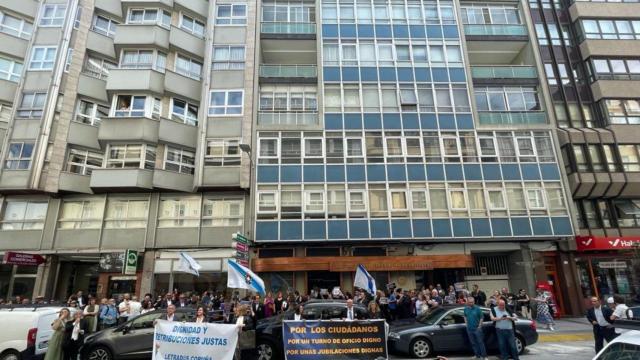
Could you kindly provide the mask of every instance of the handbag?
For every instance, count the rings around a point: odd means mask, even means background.
[[[238,341],[238,345],[240,350],[251,349],[255,349],[256,345],[256,331],[254,330],[247,330],[245,331],[241,331],[239,334]]]

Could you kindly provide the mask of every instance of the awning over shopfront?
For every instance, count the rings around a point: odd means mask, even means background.
[[[427,270],[446,268],[468,268],[473,267],[473,259],[471,255],[454,255],[390,256],[354,256],[332,257],[285,257],[252,259],[252,270],[258,272],[299,271],[317,271],[350,272],[355,271],[357,265],[362,264],[369,271],[404,271]]]
[[[629,250],[634,248],[640,246],[640,237],[608,237],[576,236],[577,250],[580,251],[612,250]]]

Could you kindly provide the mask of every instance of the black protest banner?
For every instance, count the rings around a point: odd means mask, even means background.
[[[283,325],[283,342],[286,360],[324,360],[328,359],[337,360],[345,359],[354,360],[372,360],[387,359],[387,343],[384,320],[340,321],[285,321]]]

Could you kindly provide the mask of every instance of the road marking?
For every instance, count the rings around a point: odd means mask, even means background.
[[[553,342],[561,342],[578,341],[582,341],[593,340],[593,333],[588,333],[578,333],[556,334],[548,334],[550,333],[539,334],[538,342],[542,342],[546,343]]]

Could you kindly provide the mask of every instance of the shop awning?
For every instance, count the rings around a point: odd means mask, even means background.
[[[252,259],[252,270],[259,272],[302,271],[321,271],[344,272],[353,272],[359,264],[364,265],[368,271],[404,271],[427,270],[446,268],[468,268],[473,267],[472,255],[458,254],[453,255],[433,255],[401,256],[353,256],[331,257],[292,257],[262,258]]]
[[[576,236],[577,251],[611,250],[629,250],[635,247],[640,247],[640,237],[607,237],[585,236]]]

